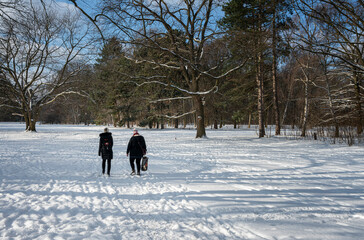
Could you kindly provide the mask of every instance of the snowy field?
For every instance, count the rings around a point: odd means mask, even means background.
[[[103,130],[102,126],[37,125],[37,133],[24,132],[25,124],[0,122],[0,239],[122,239],[131,240],[194,239],[219,240],[246,239],[305,239],[309,240],[338,239],[364,239],[364,146],[330,145],[322,142],[291,140],[277,137],[258,139],[255,130],[207,130],[208,139],[195,139],[195,130],[170,129],[162,130],[139,130],[147,142],[150,165],[147,172],[142,172],[142,177],[130,176],[130,168],[125,153],[127,143],[132,134],[131,130],[111,128],[115,144],[110,178],[101,177],[101,160],[98,156],[98,134]]]

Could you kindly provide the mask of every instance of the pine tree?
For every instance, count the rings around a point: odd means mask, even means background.
[[[279,39],[279,31],[287,20],[287,13],[289,6],[286,0],[276,0],[272,1],[260,0],[250,0],[246,1],[240,0],[231,0],[223,6],[223,10],[226,14],[220,23],[236,35],[238,31],[242,37],[251,39],[250,47],[254,56],[254,68],[258,99],[257,103],[259,124],[259,137],[265,136],[264,121],[264,115],[265,103],[264,105],[265,87],[264,62],[267,58],[270,54],[272,65],[271,69],[273,94],[273,103],[275,115],[276,133],[278,136],[280,133],[280,119],[279,108],[277,74],[277,63],[278,55],[277,47]],[[268,44],[270,41],[271,45]]]

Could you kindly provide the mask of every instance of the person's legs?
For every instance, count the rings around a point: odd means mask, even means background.
[[[140,175],[141,163],[141,158],[136,158],[137,172],[138,175]]]
[[[108,176],[110,176],[111,164],[111,159],[107,159],[108,163],[108,167],[107,172]]]
[[[135,158],[134,157],[130,157],[130,164],[132,171],[132,173],[135,173],[135,167],[134,162]]]
[[[102,174],[105,174],[105,167],[106,159],[102,159]]]

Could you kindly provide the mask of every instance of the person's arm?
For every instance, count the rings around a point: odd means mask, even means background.
[[[144,152],[144,156],[146,154],[147,150],[147,149],[144,137],[142,137],[142,145]]]
[[[101,140],[101,136],[99,142],[99,147],[98,156],[101,156],[101,145],[102,147]]]
[[[131,139],[130,139],[127,147],[126,155],[127,157],[130,151],[131,143]]]

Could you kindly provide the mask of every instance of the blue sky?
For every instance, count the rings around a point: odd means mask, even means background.
[[[99,1],[97,0],[85,1],[87,0],[78,0],[76,1],[79,6],[83,8],[91,8],[95,6]],[[73,6],[73,2],[72,4],[69,0],[56,0],[56,2],[61,3],[65,3],[69,4]]]

